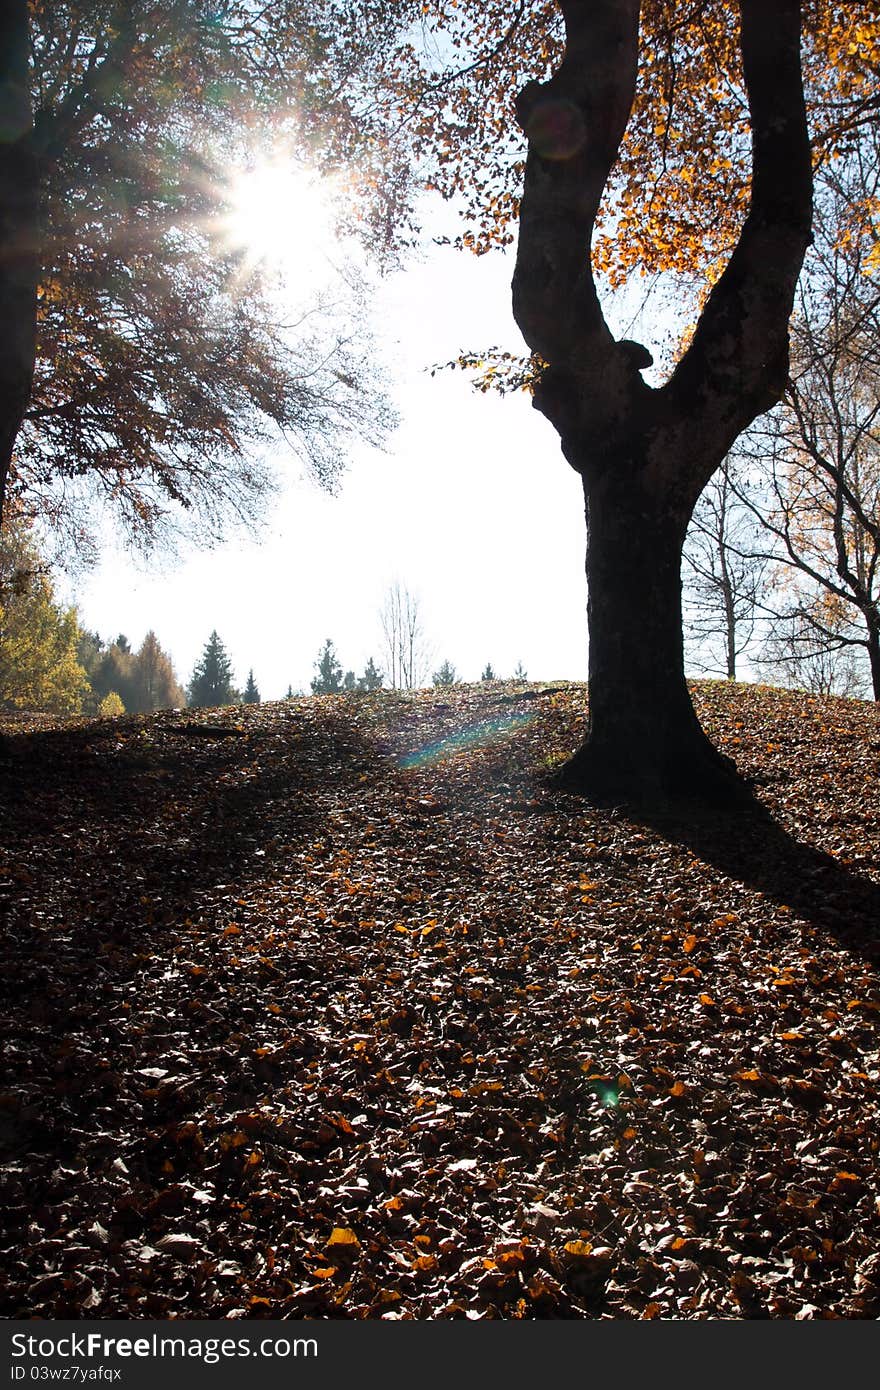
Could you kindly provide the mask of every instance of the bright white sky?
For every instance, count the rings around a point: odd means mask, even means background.
[[[375,309],[401,423],[386,454],[366,449],[353,453],[339,495],[329,496],[303,477],[295,459],[278,460],[288,480],[261,533],[251,541],[239,537],[211,551],[188,551],[177,561],[138,563],[113,552],[76,589],[81,622],[109,640],[124,631],[135,648],[152,627],[186,685],[213,627],[226,645],[240,686],[252,667],[263,699],[281,699],[289,686],[308,692],[319,647],[330,636],[344,667],[360,673],[370,655],[383,666],[379,612],[387,586],[397,579],[419,598],[434,670],[448,658],[464,680],[477,680],[488,661],[502,678],[522,662],[530,680],[586,679],[586,647],[583,505],[579,479],[561,457],[555,433],[524,396],[480,396],[459,371],[429,376],[431,365],[453,359],[461,349],[498,346],[523,350],[510,310],[511,257],[475,257],[433,245],[420,261],[387,280],[377,293]]]

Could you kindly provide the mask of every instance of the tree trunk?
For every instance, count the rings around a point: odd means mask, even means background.
[[[737,655],[736,636],[736,608],[732,582],[725,554],[725,539],[722,533],[722,541],[720,552],[721,585],[725,619],[726,653],[726,669],[727,679],[732,681],[736,679],[736,659]]]
[[[655,801],[682,796],[730,804],[745,802],[749,795],[732,762],[716,752],[699,725],[685,681],[681,613],[681,557],[689,516],[687,505],[659,505],[620,460],[620,467],[611,467],[600,481],[584,473],[587,526],[587,560],[589,644],[589,732],[584,744],[562,771],[562,784],[602,801]]]
[[[14,446],[31,394],[35,357],[38,256],[38,171],[33,136],[28,57],[28,0],[15,0],[0,7],[0,521],[1,525]]]
[[[873,700],[880,702],[880,622],[868,620],[868,632],[867,647],[872,680]]]

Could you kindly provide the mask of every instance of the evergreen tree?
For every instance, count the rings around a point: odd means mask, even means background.
[[[261,702],[260,693],[255,681],[252,668],[248,674],[247,682],[242,697],[243,703],[255,705]]]
[[[211,634],[200,661],[196,664],[189,685],[189,702],[191,706],[201,708],[232,704],[239,698],[238,693],[233,687],[231,662],[218,634],[215,629]]]
[[[87,686],[86,673],[76,657],[80,634],[74,609],[63,609],[55,603],[53,588],[30,528],[21,521],[10,521],[0,535],[0,707],[63,714],[79,712]]]
[[[371,655],[366,665],[363,674],[358,681],[358,689],[367,692],[373,692],[382,688],[384,678],[384,674],[375,664]]]
[[[291,684],[289,684],[285,697],[285,699],[290,700],[294,698],[294,694],[293,689]]]
[[[456,668],[447,658],[433,675],[433,685],[436,687],[448,687],[454,685],[458,679]]]
[[[480,677],[481,681],[494,681],[496,677],[495,673],[490,663],[487,664]]]
[[[521,660],[517,662],[517,666],[514,672],[514,679],[521,681],[527,681],[527,672]]]
[[[328,637],[315,663],[317,675],[311,681],[312,694],[326,694],[339,692],[342,686],[342,668],[336,655],[333,643]]]
[[[345,673],[343,681],[343,689],[348,692],[352,692],[358,689],[358,683],[354,671],[350,670]]]

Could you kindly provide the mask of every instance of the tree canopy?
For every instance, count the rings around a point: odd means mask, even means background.
[[[380,442],[392,419],[362,326],[363,306],[351,275],[327,293],[309,292],[296,312],[281,308],[259,266],[243,266],[243,249],[229,243],[230,171],[272,143],[290,162],[345,170],[348,183],[339,218],[378,249],[388,242],[377,230],[405,189],[402,179],[374,177],[378,152],[358,94],[386,39],[390,20],[369,5],[289,4],[258,11],[246,3],[217,6],[198,0],[97,5],[79,0],[59,5],[18,0],[14,38],[0,81],[17,92],[29,81],[30,100],[19,97],[19,119],[30,123],[0,158],[0,182],[8,204],[0,230],[6,245],[27,245],[29,260],[15,262],[19,322],[37,313],[34,373],[12,464],[11,486],[18,503],[49,517],[81,547],[88,538],[89,500],[102,496],[136,540],[147,545],[170,519],[193,509],[201,536],[214,534],[229,516],[251,516],[269,482],[259,451],[273,436],[295,451],[325,485],[337,476],[348,435]],[[29,62],[20,42],[27,24]],[[28,201],[14,191],[30,182]]]

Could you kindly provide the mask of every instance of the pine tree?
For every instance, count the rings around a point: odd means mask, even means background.
[[[336,655],[333,643],[328,637],[315,663],[317,675],[311,681],[312,694],[326,694],[339,692],[342,686],[342,668]]]
[[[384,673],[375,665],[372,655],[368,660],[363,673],[358,682],[358,689],[367,692],[373,692],[381,689],[384,681]]]
[[[517,662],[517,666],[514,672],[514,679],[521,681],[527,681],[527,672],[521,660]]]
[[[218,633],[214,629],[203,652],[201,660],[196,664],[189,685],[189,704],[194,707],[212,707],[234,703],[238,698],[238,692],[233,688],[231,662]]]
[[[243,703],[256,705],[261,702],[260,693],[255,681],[252,668],[248,674],[247,682],[242,697]]]
[[[480,677],[481,681],[494,681],[496,677],[495,673],[490,663],[487,664]]]
[[[343,681],[343,689],[347,692],[352,692],[358,689],[357,679],[354,670],[350,670],[345,673]]]
[[[458,675],[456,669],[449,659],[445,660],[437,671],[433,673],[432,679],[434,687],[448,687],[454,685],[458,679]]]

